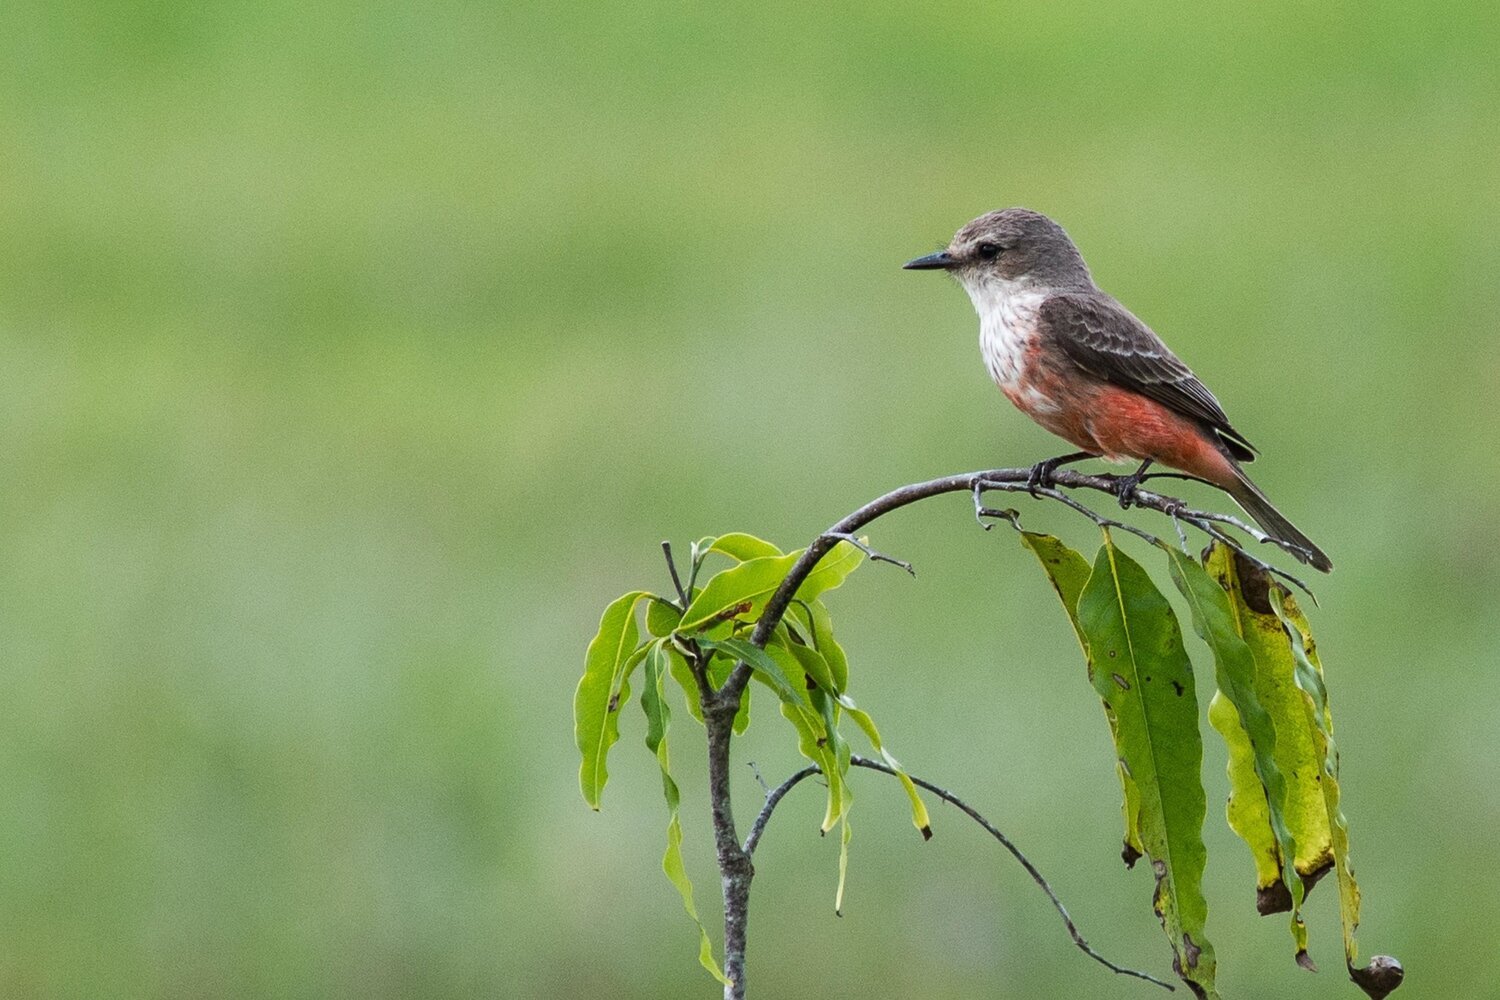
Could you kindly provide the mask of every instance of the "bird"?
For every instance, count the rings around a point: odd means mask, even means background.
[[[1017,409],[1080,450],[1035,464],[1031,485],[1049,485],[1057,467],[1090,458],[1141,463],[1134,473],[1117,479],[1120,502],[1127,507],[1150,466],[1160,463],[1221,488],[1297,559],[1325,573],[1333,569],[1330,558],[1279,511],[1243,470],[1258,451],[1231,423],[1217,398],[1147,324],[1096,285],[1084,258],[1063,227],[1042,213],[1019,207],[988,212],[961,227],[946,248],[903,264],[907,270],[945,270],[964,287],[980,319],[980,348],[990,376]]]

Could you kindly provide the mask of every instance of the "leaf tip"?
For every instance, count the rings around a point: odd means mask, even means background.
[[[1315,973],[1319,971],[1315,963],[1306,950],[1297,951],[1295,958],[1297,965],[1309,972]]]
[[[1404,969],[1399,961],[1392,956],[1377,955],[1372,957],[1368,965],[1363,968],[1348,967],[1350,979],[1364,991],[1373,1000],[1382,1000],[1399,987],[1404,979]]]
[[[933,832],[930,825],[922,825],[919,829],[924,841],[932,840]]]
[[[1279,879],[1271,884],[1257,889],[1256,898],[1256,908],[1258,913],[1263,916],[1290,911],[1293,905],[1291,894],[1283,880]]]

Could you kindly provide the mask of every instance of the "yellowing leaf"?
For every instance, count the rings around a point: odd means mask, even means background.
[[[1324,806],[1331,833],[1331,847],[1339,886],[1341,918],[1346,964],[1358,982],[1362,972],[1368,980],[1368,970],[1356,970],[1358,951],[1355,935],[1359,924],[1360,894],[1350,857],[1347,822],[1342,812],[1338,753],[1333,737],[1333,726],[1321,664],[1306,620],[1293,598],[1284,588],[1273,586],[1268,597],[1273,610],[1285,626],[1297,666],[1296,681],[1307,697],[1305,706],[1322,770],[1320,785],[1324,798]],[[1399,963],[1389,960],[1396,970],[1400,969]],[[1394,982],[1400,983],[1399,971]]]
[[[1219,689],[1235,708],[1250,743],[1255,774],[1265,792],[1269,822],[1277,847],[1282,869],[1282,882],[1289,890],[1290,928],[1299,965],[1306,962],[1306,929],[1300,914],[1305,889],[1292,863],[1297,856],[1296,840],[1287,820],[1288,785],[1278,757],[1277,725],[1257,693],[1257,663],[1250,647],[1242,637],[1230,596],[1196,561],[1179,550],[1163,544],[1173,580],[1189,605],[1195,630],[1213,652]]]

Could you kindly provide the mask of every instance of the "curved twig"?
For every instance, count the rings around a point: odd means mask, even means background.
[[[977,502],[985,491],[1025,492],[1035,497],[1059,501],[1102,525],[1119,527],[1156,543],[1155,536],[1097,513],[1062,491],[1088,489],[1118,497],[1121,477],[1113,475],[1094,475],[1063,469],[1052,473],[1050,487],[1033,486],[1030,467],[965,473],[904,486],[864,505],[823,532],[807,547],[772,596],[749,639],[762,648],[778,625],[797,589],[821,560],[837,543],[883,515],[926,498],[952,492],[972,492],[976,499],[977,512],[983,516],[984,508]],[[1305,582],[1255,557],[1218,525],[1229,525],[1258,541],[1274,543],[1295,556],[1300,554],[1296,546],[1273,537],[1234,516],[1192,509],[1180,499],[1138,488],[1132,498],[1133,505],[1166,514],[1176,524],[1186,523],[1234,549],[1257,566],[1289,582],[1313,597]],[[751,668],[741,661],[721,688],[720,698],[735,703],[751,677]]]
[[[1170,991],[1176,991],[1174,986],[1147,973],[1118,965],[1098,953],[1084,938],[1064,906],[1046,879],[1024,853],[997,827],[977,810],[946,789],[922,778],[908,774],[912,782],[962,811],[990,834],[1011,854],[1046,895],[1061,918],[1072,941],[1084,954],[1115,973],[1145,980]],[[808,765],[790,776],[778,786],[768,791],[763,805],[747,837],[743,848],[747,855],[753,854],[775,809],[785,795],[802,781],[822,771],[817,765]],[[850,758],[850,765],[896,776],[898,772],[884,763],[853,754]]]
[[[775,788],[767,791],[764,803],[744,842],[743,849],[747,855],[753,855],[774,810],[781,800],[792,788],[805,779],[822,772],[820,767],[813,763],[796,772]]]

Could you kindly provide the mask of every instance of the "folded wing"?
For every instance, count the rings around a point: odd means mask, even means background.
[[[1217,399],[1186,365],[1176,357],[1150,328],[1111,298],[1102,294],[1069,293],[1050,296],[1040,307],[1042,329],[1078,368],[1105,382],[1135,391],[1199,422],[1216,435],[1230,455],[1242,461],[1252,461],[1256,452],[1248,440],[1233,428]]]

